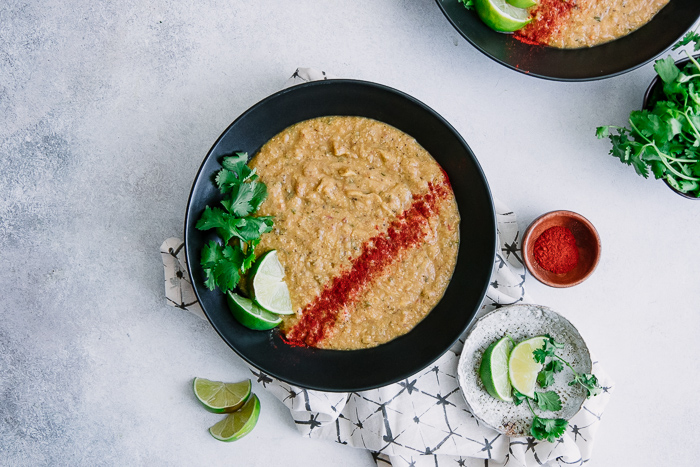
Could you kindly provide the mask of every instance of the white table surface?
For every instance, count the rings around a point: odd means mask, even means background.
[[[607,154],[610,143],[595,139],[595,126],[624,123],[630,110],[640,107],[643,93],[654,73],[651,64],[617,78],[585,83],[563,83],[540,80],[506,69],[478,52],[452,28],[433,0],[358,0],[351,2],[233,0],[174,1],[8,0],[0,8],[0,280],[0,465],[94,465],[373,466],[369,452],[300,438],[285,407],[255,383],[263,408],[258,426],[248,437],[231,445],[213,440],[206,430],[221,417],[202,410],[189,390],[193,376],[235,381],[249,377],[246,367],[204,320],[165,305],[159,245],[166,237],[182,235],[183,214],[194,175],[209,147],[230,122],[250,106],[278,89],[298,66],[318,67],[341,77],[375,81],[409,93],[438,111],[461,132],[481,162],[494,194],[517,213],[522,229],[539,214],[556,209],[574,210],[589,218],[598,228],[604,249],[597,272],[581,286],[563,290],[547,288],[528,278],[529,293],[539,303],[552,307],[572,320],[618,385],[597,438],[592,466],[693,465],[700,445],[695,428],[700,412],[696,388],[700,383],[699,203],[681,199],[659,182],[645,180]]]

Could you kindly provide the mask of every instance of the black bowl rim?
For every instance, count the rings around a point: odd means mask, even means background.
[[[443,14],[454,28],[465,39],[474,47],[490,59],[510,69],[523,74],[545,80],[563,82],[582,82],[595,81],[619,76],[632,71],[649,63],[664,53],[676,42],[686,34],[693,29],[694,24],[700,16],[693,22],[693,24],[676,39],[654,55],[650,56],[636,65],[607,74],[587,77],[575,78],[566,78],[536,73],[512,65],[494,56],[487,51],[476,42],[461,29],[447,12],[440,0],[435,0]],[[610,42],[591,47],[592,48],[604,46]],[[563,50],[579,51],[583,49],[560,49]],[[634,34],[638,29],[628,34],[629,35]],[[495,31],[494,34],[502,34]]]
[[[438,120],[449,130],[472,157],[475,168],[482,180],[490,201],[491,221],[493,232],[492,256],[495,257],[498,241],[496,215],[491,190],[484,172],[474,153],[459,132],[443,117],[428,105],[408,94],[392,87],[370,81],[351,79],[325,79],[299,84],[284,88],[262,99],[240,114],[220,135],[212,145],[203,159],[193,180],[186,207],[184,223],[184,246],[187,263],[187,271],[190,277],[193,277],[192,263],[187,245],[187,228],[190,218],[190,208],[195,188],[206,163],[214,150],[232,127],[256,109],[271,100],[300,88],[329,85],[356,84],[377,88],[383,91],[395,94],[418,106]],[[302,384],[287,377],[260,368],[230,343],[229,340],[212,320],[202,304],[202,300],[197,289],[193,284],[194,293],[207,319],[222,340],[241,358],[248,364],[281,381],[306,389],[316,390],[328,392],[356,392],[379,388],[407,378],[432,364],[444,355],[458,340],[474,321],[488,289],[489,281],[485,280],[479,295],[479,300],[474,309],[474,313],[464,326],[444,349],[421,368],[405,371],[390,378],[385,381],[348,388],[329,387],[306,383]],[[364,352],[373,350],[369,348],[342,352]]]
[[[661,81],[660,76],[656,74],[645,92],[643,100],[643,109],[650,110],[650,101],[651,95],[657,85],[659,85]],[[668,181],[664,178],[663,181],[669,189],[681,197],[691,200],[700,200],[700,197],[691,196],[686,193],[680,191],[670,185]],[[691,60],[687,57],[681,57],[675,61],[675,65],[684,65]],[[700,54],[694,54],[692,58],[700,59]]]

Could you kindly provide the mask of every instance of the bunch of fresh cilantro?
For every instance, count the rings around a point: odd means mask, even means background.
[[[236,153],[232,156],[224,157],[222,161],[222,169],[217,172],[215,182],[224,197],[220,202],[224,209],[206,206],[205,210],[195,227],[200,230],[216,229],[222,243],[211,241],[203,247],[201,254],[201,262],[205,275],[205,285],[212,291],[217,286],[225,293],[236,288],[242,275],[250,268],[255,258],[254,250],[262,234],[272,231],[273,217],[255,217],[251,216],[267,197],[267,189],[265,184],[259,181],[254,169],[247,167],[248,153]]]
[[[573,379],[569,382],[570,386],[579,384],[586,389],[588,398],[598,395],[602,389],[597,380],[596,376],[592,374],[578,373],[567,361],[556,355],[556,350],[563,348],[564,344],[556,342],[551,336],[545,335],[544,347],[533,350],[533,359],[544,366],[538,375],[537,382],[543,389],[554,383],[554,374],[563,370],[565,365],[569,367],[573,373]],[[558,411],[563,407],[560,397],[555,391],[539,392],[534,393],[533,399],[513,389],[513,401],[516,406],[525,402],[534,417],[530,432],[536,439],[541,440],[545,439],[551,443],[563,435],[568,425],[567,420],[561,418],[553,419],[539,417],[533,409],[530,400],[534,401],[539,409],[545,411]],[[546,362],[548,357],[550,361]]]
[[[647,178],[650,171],[658,179],[664,179],[672,188],[691,196],[700,197],[700,63],[685,50],[689,60],[681,71],[670,56],[664,59],[656,61],[654,67],[663,83],[663,94],[666,99],[659,99],[651,103],[651,110],[632,111],[629,118],[630,128],[611,126],[597,127],[596,134],[599,139],[609,137],[612,144],[611,155],[620,159],[623,163],[633,166],[638,174]],[[684,45],[694,44],[694,51],[700,50],[700,35],[695,32],[690,32],[674,46],[673,51]]]

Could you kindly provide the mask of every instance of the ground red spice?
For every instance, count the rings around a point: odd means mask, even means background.
[[[555,226],[544,231],[537,239],[534,246],[534,255],[536,262],[544,269],[559,274],[566,273],[574,269],[578,263],[579,259],[579,254],[575,238],[570,229],[562,226]]]
[[[515,37],[522,42],[534,45],[545,45],[549,44],[563,22],[568,18],[576,4],[576,0],[539,0],[539,4],[531,10],[531,15],[534,19],[522,29],[515,33]]]
[[[336,323],[338,314],[353,304],[360,294],[382,270],[400,257],[401,252],[412,247],[419,245],[428,233],[428,219],[439,212],[439,202],[451,193],[451,187],[446,173],[443,182],[437,184],[430,183],[428,192],[420,195],[414,194],[411,206],[401,214],[390,225],[387,231],[368,240],[363,244],[360,254],[351,261],[351,267],[333,279],[315,299],[303,309],[301,319],[286,333],[285,341],[292,345],[314,346],[323,339]]]

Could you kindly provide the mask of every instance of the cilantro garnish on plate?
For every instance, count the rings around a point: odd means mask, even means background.
[[[700,63],[685,50],[689,61],[681,70],[670,56],[656,61],[654,67],[663,84],[663,97],[651,103],[651,110],[632,111],[629,118],[629,128],[613,126],[597,127],[596,134],[599,139],[609,137],[612,144],[611,155],[620,159],[622,163],[633,166],[637,173],[646,178],[652,173],[656,179],[664,179],[672,188],[692,196],[700,197]],[[690,32],[674,46],[673,50],[685,45],[693,44],[694,51],[700,50],[700,33]]]
[[[223,208],[206,206],[205,210],[195,226],[199,230],[215,229],[222,240],[222,244],[212,240],[202,248],[201,262],[205,275],[205,285],[212,291],[218,286],[224,293],[235,289],[239,282],[242,274],[250,268],[255,258],[254,250],[260,240],[261,235],[272,230],[273,220],[272,216],[253,217],[252,215],[267,198],[267,189],[265,184],[259,181],[254,169],[250,169],[247,165],[248,153],[239,152],[232,156],[224,157],[221,170],[216,173],[215,181],[223,196],[220,203]]]

